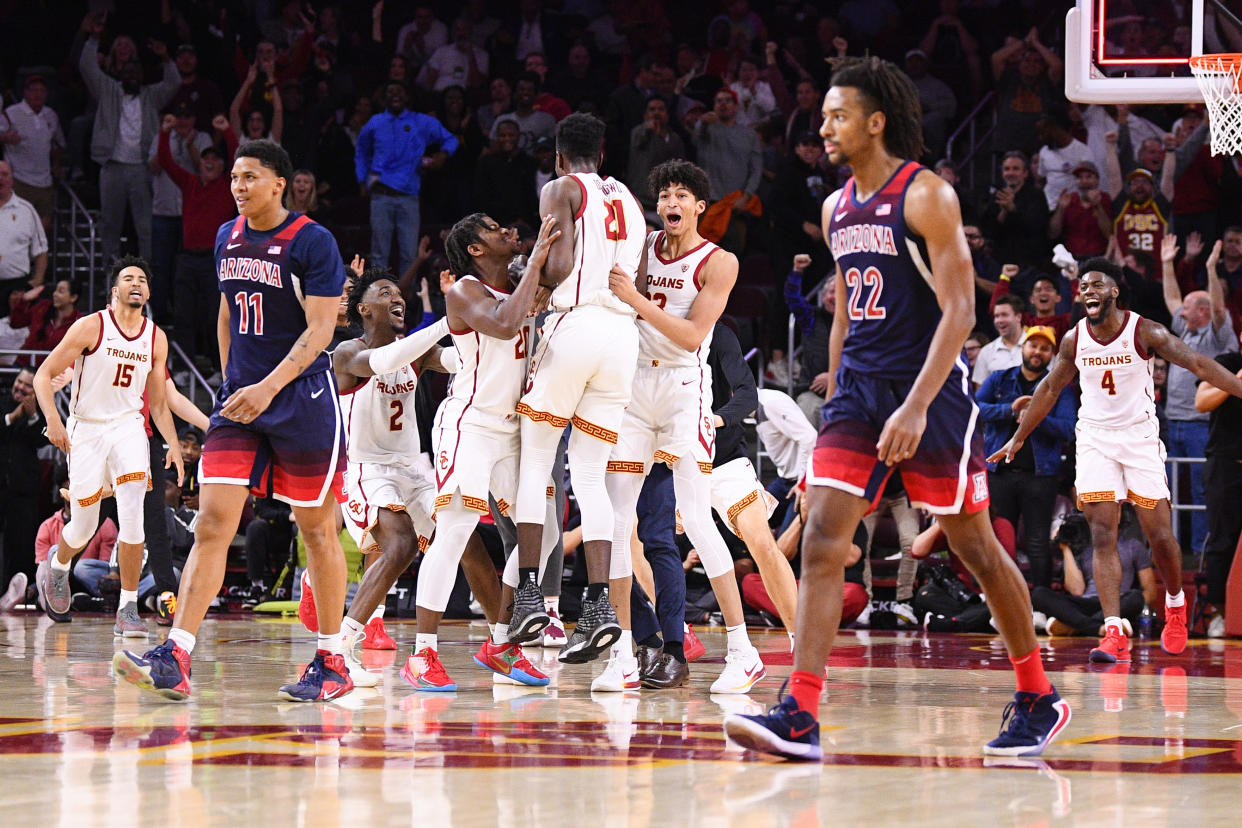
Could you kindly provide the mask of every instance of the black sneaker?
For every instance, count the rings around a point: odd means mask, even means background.
[[[621,628],[610,602],[606,588],[597,600],[584,602],[582,613],[566,645],[560,652],[558,656],[559,661],[566,663],[585,663],[593,660],[606,651],[619,639]]]
[[[509,625],[508,642],[514,644],[522,644],[537,640],[543,630],[550,622],[550,618],[546,611],[543,597],[538,583],[535,579],[527,578],[519,584],[514,593],[513,614]]]

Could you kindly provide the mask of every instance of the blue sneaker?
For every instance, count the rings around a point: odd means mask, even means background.
[[[1054,688],[1042,695],[1026,692],[1016,692],[1014,701],[1006,706],[1000,734],[984,747],[984,754],[1007,756],[1031,756],[1040,754],[1064,728],[1071,721],[1071,709],[1067,702],[1061,699]]]
[[[343,657],[338,654],[331,654],[323,650],[318,650],[314,658],[305,668],[298,682],[282,686],[277,693],[284,700],[299,702],[328,701],[343,695],[353,689],[354,685]]]
[[[731,714],[725,718],[724,727],[727,736],[742,747],[791,759],[809,761],[821,761],[822,755],[819,740],[819,724],[814,715],[799,708],[792,695],[786,695],[765,714],[753,715]]]
[[[140,656],[126,650],[118,651],[113,658],[113,669],[118,676],[142,689],[157,693],[167,699],[180,701],[188,698],[191,692],[190,679],[191,670],[189,653],[169,639]]]

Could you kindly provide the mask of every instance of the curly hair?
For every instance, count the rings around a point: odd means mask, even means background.
[[[889,153],[900,158],[916,160],[925,154],[921,123],[921,108],[917,89],[910,78],[895,64],[873,56],[838,59],[833,62],[834,71],[831,81],[832,86],[857,88],[869,114],[878,111],[884,112],[886,119],[882,140]]]
[[[1079,273],[1084,275],[1089,272],[1098,272],[1110,278],[1118,286],[1122,285],[1124,281],[1122,268],[1107,258],[1097,256],[1084,261],[1079,269]]]
[[[652,197],[658,199],[660,191],[679,184],[692,192],[697,200],[710,200],[710,183],[707,173],[700,167],[684,159],[674,159],[659,164],[652,169],[649,175],[648,184]]]
[[[389,268],[382,267],[369,267],[356,280],[350,288],[347,298],[347,317],[352,324],[362,327],[363,321],[358,308],[370,287],[380,281],[388,280],[396,284],[397,280]]]
[[[469,274],[473,269],[473,258],[468,250],[469,245],[481,243],[480,231],[487,228],[485,213],[477,212],[466,216],[453,225],[445,239],[445,250],[451,270],[459,278]]]
[[[238,159],[245,157],[255,158],[261,165],[273,171],[276,177],[284,179],[287,187],[291,182],[294,170],[287,151],[278,144],[268,139],[259,139],[244,142],[238,148],[234,157]]]
[[[113,262],[109,272],[108,286],[115,287],[122,271],[130,267],[140,268],[146,276],[149,284],[153,281],[153,275],[150,266],[145,259],[135,255],[127,255],[116,258]]]
[[[592,115],[580,112],[569,115],[558,124],[556,132],[556,143],[557,151],[568,160],[598,161],[602,150],[606,127],[603,121]]]

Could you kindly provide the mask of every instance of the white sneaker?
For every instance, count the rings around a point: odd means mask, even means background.
[[[868,603],[854,621],[852,626],[856,629],[865,629],[869,628],[869,621],[871,612],[873,608],[872,601]]]
[[[1208,638],[1218,639],[1225,637],[1225,619],[1223,614],[1218,614],[1212,618],[1208,626],[1207,633]]]
[[[352,647],[348,647],[343,654],[343,657],[351,679],[356,687],[375,687],[380,681],[380,676],[365,669],[355,654]]]
[[[899,628],[913,628],[918,626],[918,619],[909,601],[892,601],[888,609],[896,616]]]
[[[547,613],[550,619],[549,623],[543,630],[537,642],[540,647],[552,649],[559,649],[567,643],[567,636],[562,622],[557,611],[553,609],[548,609]],[[533,641],[531,646],[535,646]]]
[[[594,679],[591,685],[591,692],[623,692],[629,690],[638,690],[640,686],[640,679],[637,659],[632,656],[624,656],[616,654],[610,658],[604,671]]]
[[[711,686],[710,692],[714,694],[746,694],[760,680],[765,676],[765,669],[758,650],[753,647],[739,652],[731,652],[726,655],[726,664],[724,670]]]
[[[1036,632],[1046,632],[1048,622],[1048,618],[1044,613],[1037,611],[1033,611],[1032,616],[1033,625]]]

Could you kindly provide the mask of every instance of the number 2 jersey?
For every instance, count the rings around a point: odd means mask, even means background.
[[[1108,429],[1126,429],[1133,426],[1157,423],[1151,355],[1143,349],[1138,337],[1138,328],[1142,317],[1127,310],[1120,332],[1107,342],[1096,338],[1086,318],[1080,320],[1076,327],[1076,349],[1074,358],[1080,377],[1081,394],[1078,417],[1079,424]]]
[[[844,185],[828,226],[828,245],[844,279],[847,290],[846,308],[836,308],[837,313],[847,312],[850,324],[842,352],[842,367],[881,379],[913,379],[922,368],[942,312],[934,292],[929,257],[923,239],[912,232],[904,221],[904,198],[912,180],[925,167],[907,160],[878,192],[862,203],[855,197],[855,180],[852,176]]]
[[[341,296],[345,278],[344,265],[332,233],[303,214],[291,212],[283,223],[268,231],[253,230],[242,215],[222,225],[217,233],[215,252],[218,287],[230,313],[230,344],[225,378],[234,388],[254,384],[268,375],[287,355],[307,327],[304,299],[308,296]],[[330,370],[329,355],[320,352],[301,376]],[[217,308],[202,308],[200,312],[216,315]]]
[[[346,421],[348,460],[352,463],[372,463],[402,466],[412,466],[422,451],[419,430],[415,419],[416,393],[419,376],[414,364],[407,364],[390,373],[368,377],[352,389],[340,392],[342,414]]]

